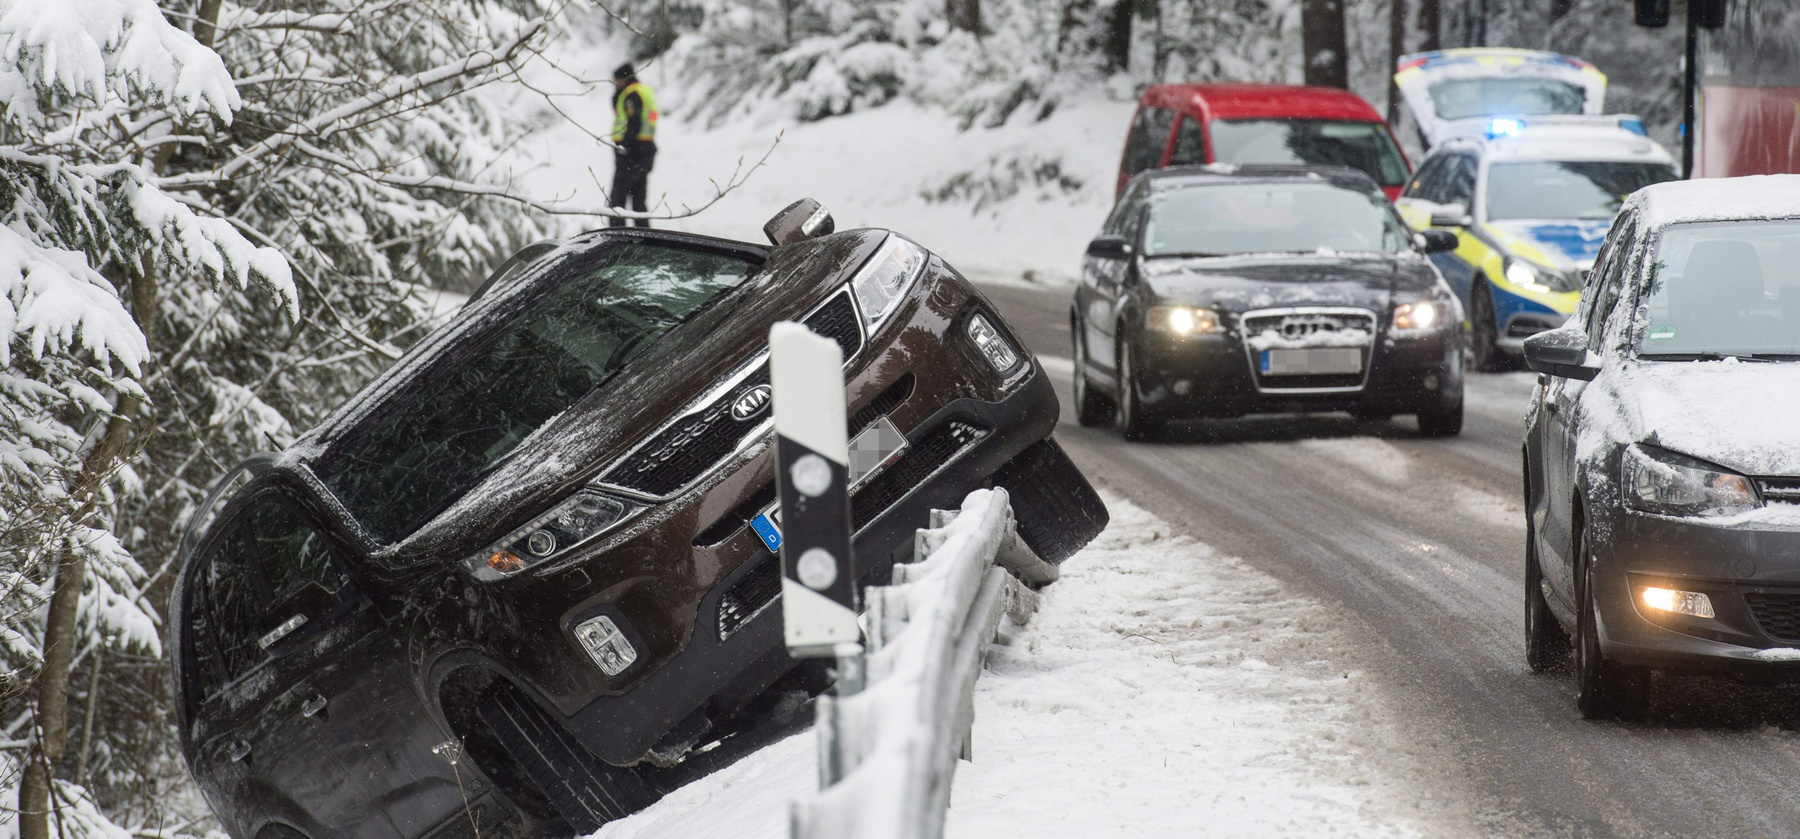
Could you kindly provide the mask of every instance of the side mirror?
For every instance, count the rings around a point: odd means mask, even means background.
[[[337,604],[337,597],[317,582],[309,582],[276,603],[269,611],[270,618],[265,631],[258,641],[260,649],[268,650],[310,623],[314,623],[330,614]]]
[[[1594,379],[1601,370],[1598,362],[1592,359],[1588,349],[1588,336],[1579,326],[1566,326],[1561,328],[1540,333],[1526,338],[1523,344],[1524,359],[1529,369],[1549,375],[1586,381]]]
[[[1430,224],[1434,227],[1469,227],[1473,222],[1466,206],[1459,203],[1436,205],[1432,210],[1430,216]]]
[[[782,246],[828,235],[835,230],[835,221],[829,212],[816,199],[802,198],[775,214],[763,227],[763,231],[773,245]]]
[[[1132,254],[1132,248],[1124,236],[1116,234],[1106,234],[1093,239],[1089,244],[1086,251],[1088,255],[1103,259],[1128,259]]]
[[[1435,229],[1429,229],[1415,234],[1415,240],[1425,254],[1429,254],[1453,251],[1459,246],[1458,237],[1450,231]]]

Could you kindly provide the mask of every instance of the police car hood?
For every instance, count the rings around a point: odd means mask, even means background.
[[[1290,306],[1354,306],[1384,313],[1394,290],[1424,291],[1438,280],[1428,261],[1414,254],[1310,254],[1258,254],[1220,257],[1148,259],[1143,265],[1142,276],[1160,299],[1207,307],[1218,311],[1239,313],[1259,309]]]
[[[1566,272],[1590,270],[1611,224],[1610,220],[1536,220],[1489,221],[1485,226],[1504,252]]]

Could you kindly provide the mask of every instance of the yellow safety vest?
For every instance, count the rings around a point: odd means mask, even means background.
[[[640,82],[634,82],[621,90],[615,97],[615,120],[612,132],[612,140],[616,143],[622,143],[627,139],[625,135],[629,118],[625,108],[626,100],[630,94],[635,93],[639,95],[642,104],[639,131],[635,139],[639,141],[654,141],[659,116],[654,98],[649,88]]]

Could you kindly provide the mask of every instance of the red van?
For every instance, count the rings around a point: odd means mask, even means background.
[[[1117,188],[1121,193],[1132,176],[1147,169],[1176,165],[1212,163],[1341,165],[1364,171],[1393,199],[1398,197],[1410,174],[1410,166],[1382,116],[1366,100],[1344,89],[1262,84],[1182,84],[1151,87],[1142,96],[1124,149]]]

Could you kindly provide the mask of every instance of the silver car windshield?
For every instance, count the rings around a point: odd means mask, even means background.
[[[1146,257],[1197,256],[1328,251],[1396,253],[1412,249],[1410,235],[1381,193],[1339,186],[1323,180],[1199,185],[1173,190],[1159,196],[1152,202],[1143,236]]]
[[[1674,360],[1732,357],[1756,360],[1800,361],[1800,220],[1685,224],[1671,226],[1662,233],[1643,305],[1638,344],[1639,357]]]

